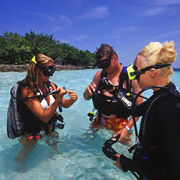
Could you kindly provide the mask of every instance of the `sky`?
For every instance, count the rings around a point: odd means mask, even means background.
[[[0,21],[0,35],[7,31],[24,35],[32,30],[37,34],[43,33],[45,35],[53,35],[53,37],[61,42],[70,44],[70,45],[82,50],[88,50],[92,52],[96,52],[96,48],[100,47],[101,43],[106,43],[113,46],[118,55],[119,61],[125,66],[132,64],[138,53],[142,48],[150,42],[158,41],[160,42],[171,41],[175,41],[175,47],[179,55],[173,65],[173,67],[180,67],[180,0],[50,0],[33,0],[29,1],[25,0],[1,0]]]

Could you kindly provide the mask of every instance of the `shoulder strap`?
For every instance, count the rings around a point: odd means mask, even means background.
[[[132,80],[129,80],[127,73],[127,67],[123,67],[122,71],[121,72],[119,77],[120,81],[119,83],[119,87],[123,87],[123,84],[126,80],[127,82],[127,90],[131,91],[132,87]]]
[[[11,88],[10,93],[11,97],[18,100],[22,100],[21,96],[22,86],[22,81],[19,81]]]
[[[123,67],[123,68],[120,74],[119,79],[120,79],[119,86],[122,87],[123,87],[123,84],[125,80],[128,80],[127,71],[127,67]]]
[[[51,91],[56,90],[58,86],[56,84],[49,81],[46,83],[46,84],[50,92],[53,92]],[[62,103],[59,107],[59,111],[62,112]]]
[[[128,78],[127,71],[127,67],[123,67],[123,68],[120,74],[119,79],[120,79],[119,86],[122,87],[125,80],[126,80],[130,80]],[[101,78],[106,77],[107,77],[107,72],[103,69],[101,73]],[[128,86],[126,87],[129,87],[129,85],[128,81],[127,82]]]
[[[106,77],[107,77],[107,72],[103,69],[101,72],[101,78]]]
[[[49,81],[45,83],[46,85],[49,90],[49,92],[53,92],[52,91],[57,89],[57,85]]]

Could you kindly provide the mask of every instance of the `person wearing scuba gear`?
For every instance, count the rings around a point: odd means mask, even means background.
[[[25,120],[25,126],[24,133],[27,134],[34,134],[38,133],[42,130],[43,130],[44,125],[48,123],[55,115],[57,107],[61,106],[61,105],[66,108],[70,107],[77,100],[77,96],[75,92],[74,91],[66,90],[62,87],[58,87],[53,83],[49,81],[50,76],[52,76],[55,71],[55,67],[54,66],[53,61],[50,57],[46,56],[43,54],[39,54],[35,56],[34,56],[29,66],[28,73],[26,77],[22,82],[23,86],[22,91],[22,98],[26,98],[34,96],[40,94],[45,94],[52,91],[53,90],[55,90],[60,93],[58,93],[54,95],[49,95],[43,98],[39,98],[25,99],[23,100],[22,111],[21,110],[22,116]],[[67,92],[69,95],[70,99],[65,99],[64,96]]]
[[[19,166],[24,168],[24,164],[27,156],[33,149],[37,141],[37,140],[41,138],[41,132],[45,131],[46,134],[53,137],[56,133],[54,130],[57,120],[61,121],[64,119],[55,111],[62,106],[65,108],[68,108],[74,104],[77,99],[77,95],[74,91],[66,90],[62,87],[57,87],[54,83],[49,81],[50,76],[54,76],[53,75],[55,71],[55,67],[52,59],[44,54],[38,54],[33,57],[30,63],[28,68],[28,72],[26,78],[22,81],[21,102],[19,112],[24,122],[22,135],[19,141],[22,143],[23,147],[18,154],[16,158],[16,162],[17,162]],[[67,93],[69,94],[70,99],[65,99],[64,95]],[[53,93],[54,90],[57,93]]]
[[[142,119],[140,127],[139,136],[137,134],[137,142],[132,160],[121,154],[116,154],[117,160],[115,164],[118,168],[125,172],[129,170],[137,174],[139,179],[180,179],[180,116],[180,95],[175,85],[170,80],[170,76],[173,71],[170,64],[176,60],[177,53],[174,47],[174,41],[169,42],[162,43],[156,42],[151,42],[140,51],[134,63],[134,78],[138,78],[139,86],[143,89],[150,89],[147,87],[152,87],[154,94],[145,102],[135,108],[134,115],[137,116],[142,116]]]
[[[94,106],[98,111],[98,114],[94,120],[95,124],[100,124],[106,127],[106,128],[114,130],[116,132],[120,130],[121,138],[120,136],[121,141],[128,133],[128,130],[133,126],[132,117],[128,122],[127,120],[130,116],[129,106],[133,105],[131,99],[133,98],[132,94],[129,94],[128,91],[132,91],[137,94],[141,90],[138,85],[136,80],[131,82],[128,80],[127,75],[126,68],[121,65],[118,61],[118,57],[116,53],[113,48],[107,44],[101,44],[100,48],[96,51],[96,62],[95,66],[103,69],[96,73],[92,81],[85,90],[84,95],[84,100],[89,100],[92,98]],[[137,104],[143,103],[140,97],[137,102]]]

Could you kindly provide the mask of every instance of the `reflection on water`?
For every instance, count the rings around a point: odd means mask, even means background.
[[[37,180],[41,179],[46,180],[97,180],[110,180],[120,180],[118,179],[128,180],[135,179],[131,173],[123,173],[114,166],[112,161],[105,157],[102,151],[102,146],[104,142],[112,136],[113,132],[103,129],[97,130],[90,130],[90,122],[87,113],[91,111],[93,107],[91,101],[85,101],[83,98],[83,93],[86,87],[91,81],[93,76],[97,70],[81,70],[77,71],[66,71],[56,72],[52,79],[57,85],[66,87],[66,89],[77,91],[78,99],[77,101],[73,106],[68,109],[64,109],[62,114],[65,122],[65,128],[61,130],[57,128],[57,134],[52,137],[43,136],[43,138],[37,142],[32,140],[31,143],[20,143],[18,139],[12,140],[8,139],[6,129],[6,118],[8,103],[10,97],[9,93],[10,89],[15,82],[22,79],[26,73],[0,73],[0,101],[1,99],[0,108],[0,156],[0,180]],[[134,144],[134,132],[130,137],[125,146],[117,142],[114,146],[115,150],[128,156],[131,157],[132,155],[128,153],[128,148]],[[180,90],[180,85],[178,81],[180,77],[180,72],[175,72],[174,80]],[[149,97],[149,92],[144,94]]]

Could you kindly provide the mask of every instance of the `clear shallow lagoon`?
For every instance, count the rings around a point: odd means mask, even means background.
[[[123,173],[114,166],[112,161],[105,157],[101,149],[104,142],[111,137],[112,133],[113,132],[102,129],[97,132],[92,132],[89,127],[90,123],[87,114],[93,107],[91,101],[85,101],[83,98],[83,93],[86,87],[91,81],[94,75],[97,70],[78,70],[74,71],[59,71],[55,73],[51,80],[59,86],[63,86],[67,89],[76,91],[78,96],[78,100],[73,106],[68,109],[63,109],[63,115],[65,122],[65,129],[56,131],[59,133],[59,139],[44,137],[40,140],[38,142],[27,158],[24,164],[21,164],[21,169],[19,163],[17,163],[15,159],[22,148],[22,146],[17,139],[13,140],[8,139],[6,131],[6,117],[8,105],[10,97],[9,91],[13,84],[19,80],[23,79],[27,73],[5,72],[7,73],[0,72],[0,148],[0,180],[120,180],[118,179],[128,180],[135,179],[131,173]],[[119,152],[131,157],[132,155],[128,153],[128,148],[134,144],[134,135],[126,146],[119,143],[116,143],[114,147]],[[174,72],[173,82],[180,88],[180,74],[179,70]],[[147,91],[144,95],[148,96],[152,93]]]

